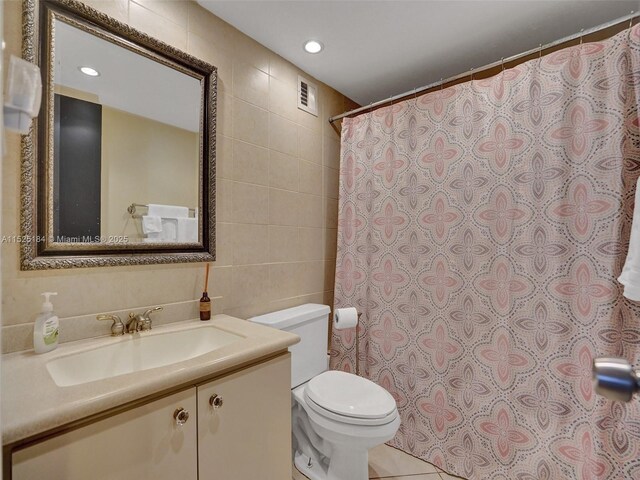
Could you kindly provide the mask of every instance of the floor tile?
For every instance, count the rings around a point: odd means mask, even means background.
[[[463,477],[459,477],[452,475],[448,474],[445,472],[441,471],[440,476],[442,480],[464,480]]]
[[[301,474],[294,465],[292,468],[293,470],[293,476],[292,480],[308,480],[308,478]]]
[[[428,474],[419,474],[417,475],[403,476],[385,477],[384,480],[441,480],[440,474],[436,473],[430,473]]]
[[[385,445],[381,445],[374,448],[369,451],[369,478],[401,477],[408,475],[431,474],[437,473],[437,469],[432,465],[395,448]],[[439,480],[437,476],[432,476],[432,480]],[[412,478],[411,480],[422,480],[420,479]]]

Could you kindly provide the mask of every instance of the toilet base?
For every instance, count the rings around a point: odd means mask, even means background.
[[[294,463],[299,472],[311,480],[368,480],[368,450],[363,452],[346,452],[345,458],[341,459],[333,458],[328,470],[326,466],[321,463],[316,461],[300,452],[295,452]]]
[[[318,462],[315,462],[309,457],[300,452],[295,452],[294,463],[296,469],[306,477],[312,480],[326,480],[326,472]]]

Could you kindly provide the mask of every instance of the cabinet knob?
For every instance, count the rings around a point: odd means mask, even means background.
[[[184,425],[188,420],[189,418],[189,412],[185,409],[181,407],[177,409],[174,413],[174,418],[177,425],[180,426]]]
[[[217,394],[213,394],[210,398],[209,401],[210,406],[211,406],[215,409],[221,408],[223,406],[224,400],[223,402],[223,397]]]

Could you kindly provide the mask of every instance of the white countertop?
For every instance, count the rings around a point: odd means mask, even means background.
[[[2,356],[2,387],[1,412],[3,444],[7,445],[142,398],[192,382],[281,351],[298,342],[300,337],[287,332],[273,329],[225,315],[216,315],[206,323],[243,337],[242,339],[206,354],[174,364],[67,387],[60,387],[55,384],[46,367],[47,361],[90,347],[100,347],[116,340],[112,337],[103,337],[61,344],[55,351],[37,355],[32,351],[7,354]],[[167,332],[200,326],[205,322],[190,320],[157,327],[150,332]]]

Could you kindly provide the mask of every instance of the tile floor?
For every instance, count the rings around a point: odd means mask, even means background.
[[[397,480],[460,480],[460,477],[449,475],[431,464],[423,461],[392,447],[385,445],[381,445],[370,450],[369,455],[369,478],[374,479]],[[293,465],[293,480],[308,480],[296,469]]]

